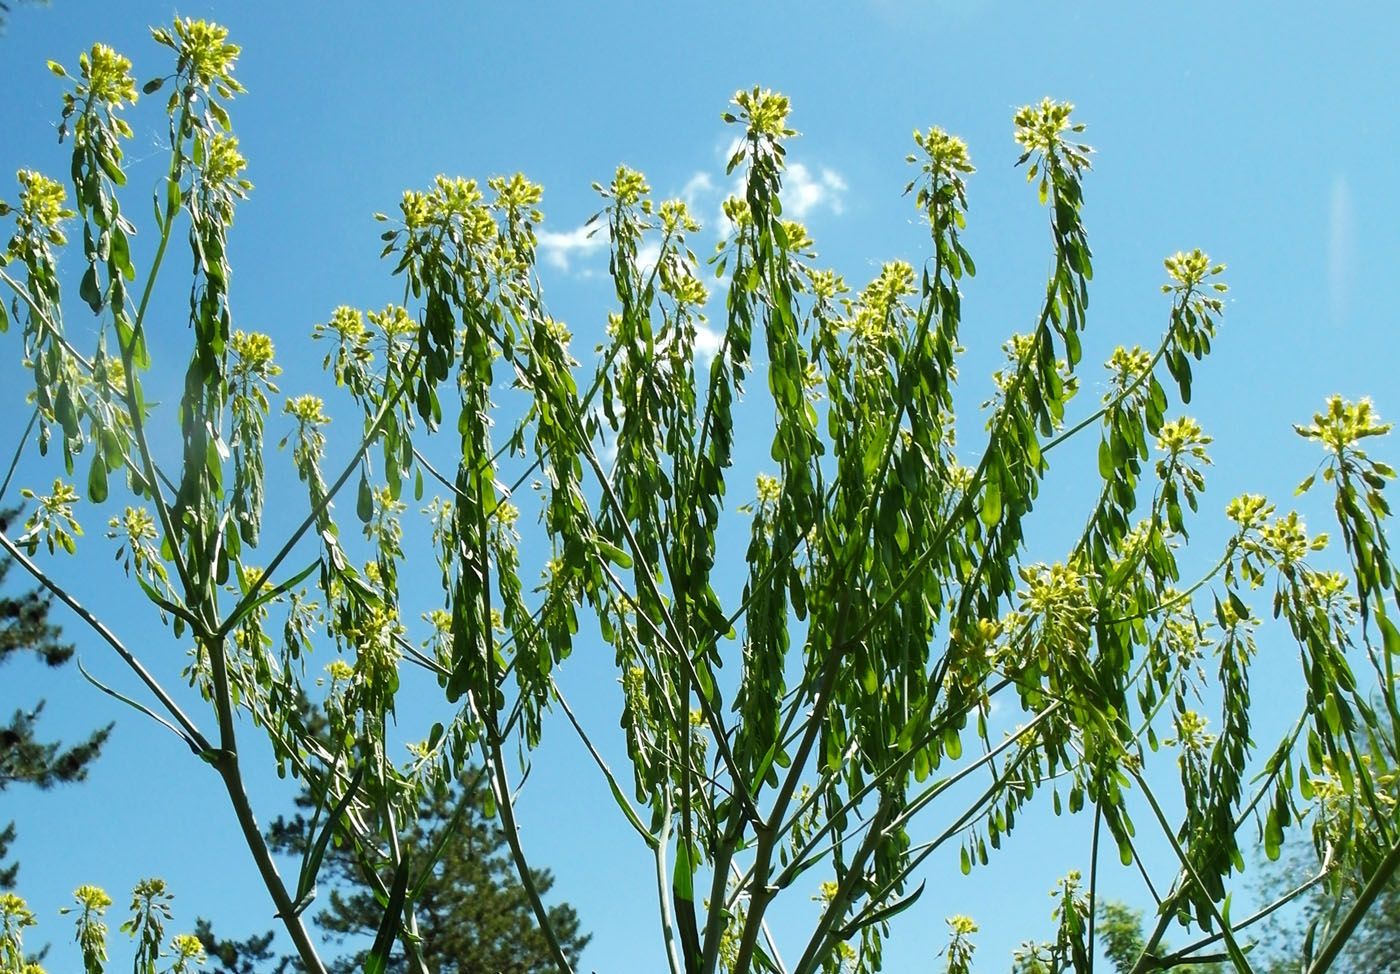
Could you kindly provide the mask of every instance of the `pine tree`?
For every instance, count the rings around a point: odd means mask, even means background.
[[[66,749],[59,740],[43,741],[36,735],[36,726],[45,702],[39,699],[30,709],[18,709],[7,724],[0,724],[0,793],[15,783],[31,784],[44,790],[56,784],[83,781],[89,765],[98,755],[111,730],[111,724],[92,733],[85,741]],[[29,590],[17,595],[0,594],[0,667],[20,653],[32,653],[49,666],[60,666],[72,657],[75,648],[61,640],[61,629],[49,621],[50,601],[39,590]],[[15,822],[9,822],[0,832],[0,888],[13,888],[17,879],[18,863],[7,863],[5,856],[16,835]],[[4,591],[7,575],[14,562],[0,558],[0,591]],[[0,531],[15,514],[11,511],[0,512]]]
[[[505,848],[505,839],[495,821],[481,813],[490,793],[485,772],[478,769],[463,775],[456,787],[445,787],[421,799],[417,820],[402,839],[408,859],[433,848],[458,817],[438,864],[415,901],[424,958],[429,970],[442,974],[539,974],[557,970]],[[321,877],[335,884],[317,918],[321,928],[344,939],[373,937],[384,913],[374,894],[365,868],[348,844],[328,849]],[[588,941],[574,908],[562,903],[549,909],[551,922],[573,966]],[[274,850],[300,856],[310,833],[304,815],[278,820],[268,830]],[[331,974],[349,974],[363,969],[367,952],[363,949],[330,965]],[[401,950],[390,956],[387,974],[405,974],[409,968]],[[535,885],[542,895],[548,892],[554,881],[548,870],[534,870]],[[391,878],[386,872],[377,878],[387,886]],[[309,808],[309,797],[304,795],[299,804]]]
[[[441,840],[456,814],[458,821],[446,841],[441,858],[415,902],[423,955],[427,968],[437,974],[540,974],[556,970],[549,949],[534,919],[528,899],[503,848],[506,842],[498,827],[480,811],[490,792],[485,774],[479,770],[464,776],[459,784],[423,798],[415,826],[400,838],[409,861]],[[333,884],[316,921],[343,943],[352,938],[366,945],[381,923],[383,908],[375,897],[368,871],[348,844],[329,848],[322,867],[321,882]],[[276,957],[270,948],[271,932],[239,941],[219,939],[208,922],[200,919],[197,930],[216,974],[280,974],[301,969],[294,957]],[[276,820],[267,831],[270,844],[276,852],[299,856],[305,851],[311,830],[305,814]],[[550,908],[551,921],[573,965],[591,937],[581,933],[577,912],[565,903]],[[364,969],[367,949],[360,949],[328,964],[331,974],[351,974]],[[391,954],[386,974],[406,974],[409,968],[401,949]],[[554,881],[548,870],[535,870],[534,879],[540,894],[547,893]],[[297,805],[310,810],[312,797],[304,792]],[[388,875],[377,875],[378,881],[388,883]]]
[[[557,968],[507,851],[505,837],[492,817],[483,812],[490,799],[489,776],[479,768],[465,772],[454,786],[444,786],[422,797],[414,824],[399,831],[399,842],[406,862],[422,861],[429,851],[442,847],[431,876],[424,881],[415,903],[423,962],[435,974],[545,974]],[[374,891],[393,882],[388,869],[379,870],[342,834],[326,850],[319,875],[323,896],[316,900],[318,926],[343,944],[352,940],[361,947],[327,964],[328,974],[354,974],[365,969],[368,943],[380,926],[384,910]],[[195,930],[210,960],[210,974],[305,974],[297,956],[275,954],[272,931],[239,940],[221,940],[207,920],[199,919]],[[295,801],[300,812],[292,817],[278,816],[265,835],[272,852],[301,858],[317,831],[308,819],[318,796],[306,787]],[[549,909],[550,920],[566,955],[574,966],[591,936],[581,933],[577,912],[565,903]],[[295,708],[307,734],[325,743],[330,731],[324,711],[302,696]],[[410,967],[400,945],[390,956],[385,974],[408,974]],[[536,890],[543,896],[553,887],[553,876],[546,870],[532,870]],[[364,824],[377,835],[381,823],[367,809]]]

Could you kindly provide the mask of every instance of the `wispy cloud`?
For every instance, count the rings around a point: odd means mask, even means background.
[[[571,258],[585,256],[606,246],[608,242],[607,227],[596,225],[581,226],[568,232],[539,231],[536,235],[539,250],[547,263],[564,271],[569,270]]]
[[[659,241],[646,241],[638,248],[636,258],[637,267],[642,274],[649,274],[656,265],[660,257],[661,250]]]
[[[843,196],[848,187],[843,178],[831,168],[823,168],[817,173],[813,173],[804,164],[794,162],[787,166],[782,195],[786,210],[791,212],[797,219],[805,219],[808,214],[822,206],[836,215],[843,213]]]
[[[824,209],[837,216],[844,212],[844,198],[848,188],[847,181],[835,170],[826,166],[817,167],[798,162],[790,162],[785,166],[781,195],[785,214],[799,220],[805,220],[816,211]],[[701,194],[698,190],[712,190],[715,184],[705,173],[698,173],[687,183],[684,192],[687,203],[691,205]],[[743,197],[745,192],[745,174],[741,168],[730,182],[728,194]],[[722,235],[732,231],[732,227],[721,206],[716,227]],[[742,143],[736,138],[726,150],[724,156],[725,164]]]
[[[723,338],[722,333],[716,331],[703,324],[697,324],[694,348],[695,355],[703,363],[707,364],[714,359],[720,348]]]
[[[1355,273],[1356,247],[1356,221],[1351,193],[1345,176],[1339,174],[1334,178],[1330,192],[1328,222],[1328,294],[1331,322],[1335,325],[1345,321],[1349,308]]]
[[[681,190],[680,197],[689,207],[695,207],[698,201],[703,197],[707,197],[715,192],[716,187],[710,175],[702,170],[694,174],[686,183]]]

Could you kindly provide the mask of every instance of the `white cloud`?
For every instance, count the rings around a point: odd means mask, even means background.
[[[838,172],[828,167],[821,167],[815,170],[800,162],[791,162],[785,167],[781,195],[785,214],[802,221],[817,210],[824,209],[839,217],[844,211],[844,196],[849,186]],[[745,194],[746,173],[742,171],[736,173],[730,185],[729,194],[743,198]],[[724,214],[721,202],[716,227],[722,237],[733,231],[733,225]]]
[[[800,220],[816,209],[824,206],[837,216],[843,212],[843,195],[848,187],[843,178],[832,169],[822,168],[819,174],[813,174],[803,163],[792,163],[787,166],[782,194],[785,208]]]
[[[606,246],[608,242],[607,229],[605,225],[595,224],[581,226],[573,230],[565,232],[539,231],[536,235],[539,249],[547,263],[562,270],[569,270],[571,257],[583,257]]]
[[[656,241],[649,241],[642,244],[638,249],[636,257],[636,263],[639,271],[644,275],[649,274],[658,262],[661,252],[660,243]]]
[[[697,324],[694,351],[697,358],[703,363],[707,364],[712,361],[721,347],[723,335],[702,324]]]
[[[1333,179],[1329,200],[1328,265],[1328,295],[1331,320],[1334,325],[1344,321],[1348,312],[1353,288],[1356,247],[1356,219],[1351,193],[1345,176],[1340,174]]]
[[[715,184],[708,173],[701,171],[695,173],[686,183],[681,190],[680,197],[689,207],[694,207],[702,194],[707,196],[715,191]]]

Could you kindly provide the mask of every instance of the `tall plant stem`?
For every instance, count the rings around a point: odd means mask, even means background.
[[[241,775],[228,674],[226,650],[223,638],[205,644],[210,658],[212,690],[219,723],[220,748],[213,760],[225,787],[245,840],[267,889],[307,971],[311,974],[326,974],[326,970],[277,868],[252,809]]]

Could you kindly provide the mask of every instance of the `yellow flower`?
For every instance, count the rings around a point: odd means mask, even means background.
[[[323,413],[323,402],[320,398],[313,395],[304,395],[288,399],[283,410],[302,423],[310,425],[322,425],[328,423],[329,419]]]
[[[80,55],[80,68],[88,92],[92,98],[116,107],[124,102],[134,104],[138,98],[135,82],[130,73],[131,61],[107,45],[95,44],[88,53]]]
[[[85,909],[100,912],[113,903],[112,899],[102,888],[94,885],[81,885],[74,893],[74,897]]]
[[[21,214],[37,227],[48,229],[56,228],[61,221],[72,217],[74,212],[62,206],[66,199],[66,191],[60,183],[36,171],[23,169],[18,171],[17,178],[21,188],[20,201]]]

